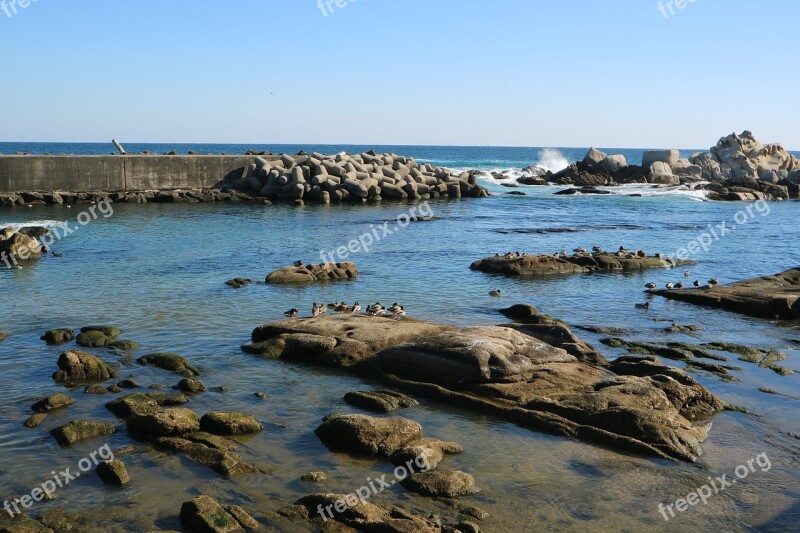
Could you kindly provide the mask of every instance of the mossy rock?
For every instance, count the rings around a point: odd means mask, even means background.
[[[116,372],[106,363],[97,357],[79,350],[71,350],[61,354],[57,363],[60,370],[53,374],[53,379],[58,382],[79,381],[101,381],[117,377]]]
[[[178,390],[188,393],[197,394],[208,391],[206,387],[201,381],[194,379],[188,379],[188,378],[180,381],[177,386]]]
[[[157,401],[141,393],[134,393],[111,401],[106,404],[107,409],[119,417],[126,417],[149,414],[158,411],[159,406]]]
[[[33,429],[39,427],[47,417],[47,414],[43,413],[36,413],[27,419],[24,423],[24,427]]]
[[[67,343],[75,339],[76,336],[74,331],[70,329],[53,329],[48,331],[40,338],[50,345],[58,345]]]
[[[183,357],[179,355],[167,353],[156,353],[142,356],[136,361],[145,366],[151,365],[165,370],[179,374],[187,378],[198,376],[201,373]]]
[[[116,337],[120,335],[122,331],[115,327],[106,325],[101,325],[97,326],[89,326],[81,328],[81,333],[84,333],[94,331],[99,332],[103,334],[108,337]]]
[[[111,461],[100,463],[97,467],[96,471],[100,479],[104,482],[108,484],[121,486],[130,483],[130,478],[126,468],[123,462],[117,459]]]
[[[114,342],[110,338],[101,332],[92,330],[90,330],[79,334],[76,339],[77,344],[84,347],[97,348],[107,346],[110,342]]]
[[[69,406],[75,403],[75,399],[62,393],[59,393],[40,400],[33,404],[32,409],[34,412],[41,413],[46,413],[51,411]]]
[[[103,436],[110,436],[116,431],[113,425],[103,422],[81,421],[74,421],[51,431],[51,433],[62,447],[71,445],[81,441]]]
[[[140,344],[134,341],[126,340],[116,340],[108,344],[108,347],[118,349],[124,351],[130,351],[134,350],[140,346]]]
[[[251,434],[256,433],[263,430],[263,426],[254,417],[241,413],[216,411],[208,413],[201,418],[200,423],[201,430],[212,434],[227,436]]]
[[[156,401],[159,406],[166,407],[176,406],[188,403],[189,399],[186,395],[178,393],[169,393],[161,391],[154,391],[146,394],[146,396]]]

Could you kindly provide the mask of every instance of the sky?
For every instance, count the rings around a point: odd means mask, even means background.
[[[787,149],[800,150],[800,70],[796,63],[800,46],[796,32],[800,3],[793,0],[675,0],[661,4],[656,0],[343,0],[320,6],[317,0],[29,0],[27,7],[0,0],[0,141],[106,142],[113,137],[125,142],[461,145],[484,146],[578,146],[707,148],[728,133],[750,129],[761,142],[781,142]]]

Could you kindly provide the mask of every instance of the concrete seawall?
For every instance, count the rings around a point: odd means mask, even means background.
[[[254,161],[254,156],[165,156],[143,155],[75,156],[0,156],[0,194],[27,191],[51,192],[56,191],[86,192],[91,191],[127,191],[190,189],[210,188],[224,183],[232,183],[239,179],[247,166]]]

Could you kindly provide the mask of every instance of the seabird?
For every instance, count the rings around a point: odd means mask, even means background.
[[[328,309],[328,305],[326,304],[320,305],[318,309],[320,314],[326,314]]]
[[[713,287],[719,284],[719,282],[717,278],[713,278],[707,283],[712,287]]]
[[[501,290],[497,289],[499,290],[493,290],[489,292],[489,295],[493,297],[499,297],[502,295]]]
[[[586,248],[582,247],[578,247],[573,250],[573,252],[580,254],[587,253],[587,252]]]
[[[388,310],[388,312],[393,314],[400,310],[402,308],[398,303],[394,303]]]
[[[362,306],[358,303],[360,302],[355,302],[355,303],[352,309],[352,313],[360,313]]]
[[[336,313],[341,313],[345,312],[349,310],[349,305],[345,303],[340,303],[335,309]]]
[[[397,318],[406,316],[406,313],[403,306],[399,306],[399,309],[394,312],[392,316],[394,317],[392,318]]]
[[[692,273],[690,271],[686,271],[684,274],[684,276],[688,278],[689,276],[690,278]]]
[[[676,290],[677,289],[683,289],[685,285],[684,284],[683,282],[680,282],[675,285]]]
[[[647,303],[640,304],[636,304],[635,308],[636,307],[638,309],[649,309],[651,305],[648,301]]]
[[[650,291],[654,290],[658,287],[657,286],[654,282],[650,282],[644,287]]]
[[[293,264],[295,268],[296,267],[301,267],[303,266],[303,262],[299,260]]]
[[[699,280],[695,280],[693,284],[694,286],[694,287],[698,288],[701,287],[701,284]]]
[[[670,282],[666,284],[666,289],[670,290],[674,289],[675,286],[674,285],[672,282]]]
[[[299,312],[295,307],[284,313],[284,316],[291,319],[295,318]]]
[[[313,317],[318,317],[320,313],[320,309],[318,304],[315,302],[314,301],[312,311]]]
[[[62,253],[58,253],[54,251],[50,254],[54,257],[63,257],[63,255]]]

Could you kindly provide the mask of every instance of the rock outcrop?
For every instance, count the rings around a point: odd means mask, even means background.
[[[594,148],[590,149],[584,159],[555,174],[539,168],[534,176],[527,174],[517,182],[524,185],[538,185],[553,184],[583,187],[611,186],[632,183],[647,183],[659,186],[681,186],[708,189],[708,199],[734,201],[797,198],[800,191],[800,159],[787,152],[780,144],[763,144],[756,140],[751,132],[745,131],[739,135],[734,133],[723,138],[707,152],[696,153],[682,159],[679,150],[645,151],[641,165],[628,165],[623,155],[608,155]]]
[[[41,258],[43,249],[41,245],[36,238],[26,234],[22,230],[18,231],[13,228],[9,227],[0,230],[0,257],[2,257],[2,265],[9,267],[14,267],[17,263]]]
[[[579,360],[569,353],[510,327],[482,327],[460,328],[410,319],[397,320],[363,315],[341,315],[322,318],[293,320],[264,325],[253,331],[251,349],[256,347],[272,357],[295,358],[322,365],[336,366],[407,389],[413,393],[507,418],[523,426],[657,456],[693,460],[701,453],[700,445],[707,435],[709,424],[691,422],[726,407],[683,371],[653,363],[664,372],[645,376],[617,373]],[[327,427],[336,427],[335,438],[341,438],[348,419],[339,417],[327,422]],[[400,448],[406,444],[398,441],[382,448]]]
[[[95,356],[78,350],[71,350],[61,354],[57,363],[60,370],[53,374],[53,379],[58,382],[85,381],[102,381],[117,377],[116,372],[107,364]]]
[[[288,266],[271,273],[267,276],[265,281],[270,284],[293,283],[307,283],[325,281],[335,281],[356,279],[359,274],[358,270],[355,264],[351,262],[344,262],[340,263],[329,263],[315,264],[300,266]]]
[[[473,270],[477,270],[488,273],[518,276],[542,276],[611,271],[632,271],[652,269],[666,269],[693,264],[693,261],[675,259],[656,256],[649,256],[641,257],[631,253],[619,255],[607,252],[595,252],[591,253],[576,253],[572,255],[560,254],[556,255],[542,254],[537,255],[527,254],[514,254],[498,255],[476,261],[469,267]]]
[[[719,285],[695,289],[667,290],[656,290],[651,292],[669,299],[732,311],[738,313],[762,318],[777,319],[800,319],[800,267],[774,275],[746,280],[728,285]]]

